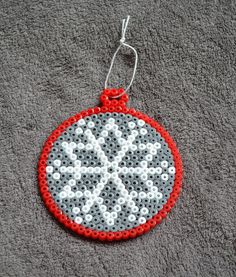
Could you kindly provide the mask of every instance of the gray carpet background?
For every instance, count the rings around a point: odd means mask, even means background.
[[[0,236],[0,276],[34,277],[43,276],[109,276],[113,277],[176,276],[236,276],[235,207],[236,200],[235,191],[235,85],[236,13],[234,1],[157,1],[153,0],[141,1],[72,0],[68,1],[36,0],[10,0],[0,2],[0,205],[1,209]],[[147,234],[136,239],[118,243],[101,243],[83,239],[66,230],[52,218],[46,209],[39,195],[37,180],[37,162],[45,139],[63,120],[84,109],[97,105],[111,59],[120,39],[121,21],[129,13],[131,18],[126,37],[128,42],[137,49],[139,56],[138,68],[134,84],[129,92],[130,100],[129,105],[146,113],[160,122],[177,142],[184,163],[184,177],[182,194],[170,215],[163,223]],[[113,84],[128,82],[132,72],[133,57],[131,52],[123,50],[117,61],[112,80]]]

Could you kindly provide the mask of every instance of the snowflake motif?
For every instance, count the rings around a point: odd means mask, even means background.
[[[51,155],[46,168],[47,176],[52,188],[53,196],[65,211],[75,222],[97,230],[120,230],[129,229],[144,223],[158,212],[169,196],[173,182],[175,171],[172,156],[166,144],[156,131],[143,121],[129,115],[123,115],[107,113],[81,119],[62,136],[57,141],[54,146],[54,151]],[[117,197],[113,199],[110,206],[111,199],[106,199],[106,188],[113,197],[112,188],[116,193]],[[85,184],[91,183],[90,178],[94,183],[90,190]],[[133,184],[128,188],[126,184]],[[125,158],[130,162],[124,162]],[[157,186],[162,187],[160,191]],[[80,153],[88,154],[86,156]],[[137,152],[140,156],[135,155]]]

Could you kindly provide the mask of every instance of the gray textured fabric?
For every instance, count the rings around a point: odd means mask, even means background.
[[[69,1],[33,0],[1,1],[0,32],[0,64],[1,146],[0,173],[1,188],[0,276],[136,276],[236,276],[235,258],[235,151],[235,60],[235,12],[234,1],[103,1],[73,0]],[[67,231],[53,219],[44,206],[38,191],[36,165],[43,143],[52,130],[64,119],[86,108],[97,105],[112,55],[120,37],[120,20],[128,14],[132,15],[127,34],[128,42],[136,48],[139,54],[139,61],[136,79],[130,91],[130,105],[150,115],[163,124],[177,142],[183,159],[184,171],[183,191],[177,204],[167,219],[159,226],[147,234],[134,240],[111,244],[85,240]],[[116,81],[127,82],[131,75],[133,58],[130,52],[123,51],[116,63]]]

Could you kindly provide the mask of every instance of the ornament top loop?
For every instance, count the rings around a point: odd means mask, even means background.
[[[125,107],[127,102],[128,102],[129,97],[128,96],[125,92],[123,88],[116,89],[112,88],[114,89],[104,89],[100,97],[101,102],[103,105],[104,106],[116,106]]]
[[[126,43],[125,42],[125,35],[130,17],[128,14],[127,19],[123,19],[122,24],[122,36],[120,40],[120,44],[115,52],[113,56],[109,70],[105,81],[105,89],[107,89],[107,84],[113,67],[116,56],[122,46],[128,47],[129,48],[134,52],[135,56],[135,61],[134,68],[131,80],[129,84],[124,91],[120,94],[115,96],[110,96],[113,98],[118,98],[120,97],[128,91],[132,84],[133,83],[136,72],[137,67],[138,57],[137,51],[133,47]]]

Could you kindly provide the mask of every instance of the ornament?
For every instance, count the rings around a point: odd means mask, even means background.
[[[148,231],[161,222],[174,205],[181,189],[182,173],[182,163],[177,147],[168,133],[157,122],[146,115],[132,108],[127,107],[128,97],[127,92],[133,81],[137,64],[137,52],[133,47],[125,43],[125,34],[129,18],[123,21],[121,43],[114,55],[111,64],[105,83],[105,88],[100,97],[101,106],[85,110],[63,122],[49,137],[45,143],[38,165],[38,175],[40,191],[43,199],[50,212],[66,227],[83,236],[104,241],[121,240],[136,237]],[[136,59],[133,75],[130,84],[126,89],[107,89],[107,84],[115,58],[121,46],[129,47],[134,51]]]

